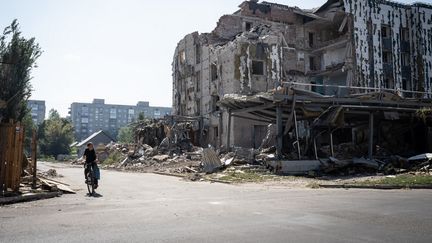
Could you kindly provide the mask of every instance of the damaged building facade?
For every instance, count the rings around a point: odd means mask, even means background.
[[[385,93],[393,95],[391,101],[404,103],[406,99],[421,99],[420,105],[431,97],[432,71],[432,5],[420,4],[407,5],[383,0],[330,0],[322,6],[312,11],[273,3],[250,0],[243,2],[235,13],[222,16],[213,32],[200,34],[196,32],[187,35],[178,43],[173,60],[173,115],[197,121],[195,132],[190,135],[201,145],[210,144],[215,147],[237,147],[259,148],[268,133],[268,123],[278,124],[293,123],[292,112],[274,107],[276,100],[266,103],[256,99],[262,93],[279,93],[291,98],[281,98],[291,110],[301,109],[298,119],[304,121],[298,129],[303,130],[336,101],[327,101],[325,105],[308,109],[293,106],[297,102],[307,103],[313,101],[292,98],[292,89],[308,92],[317,100],[332,98],[341,100],[345,97],[359,97],[366,94]],[[282,114],[278,123],[277,112]],[[229,102],[230,99],[244,102]],[[241,111],[246,115],[235,114]],[[265,109],[260,112],[256,107]]]

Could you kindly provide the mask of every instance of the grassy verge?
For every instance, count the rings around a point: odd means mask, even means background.
[[[382,179],[374,180],[367,180],[362,182],[358,182],[357,184],[364,185],[392,185],[403,186],[424,185],[432,185],[432,176],[430,175],[399,175],[395,177],[387,177]]]
[[[57,162],[57,160],[52,156],[46,156],[44,155],[39,157],[38,156],[37,161],[52,162]]]
[[[293,180],[294,177],[286,176],[278,176],[273,174],[249,171],[245,170],[247,171],[226,171],[216,176],[215,175],[211,175],[207,178],[210,179],[215,179],[232,183],[258,183],[276,181]]]

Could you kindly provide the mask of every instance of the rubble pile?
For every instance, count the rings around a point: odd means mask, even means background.
[[[181,150],[180,153],[173,152],[179,148],[175,147],[173,150],[167,149],[170,147],[165,147],[161,148],[162,145],[153,147],[146,144],[123,145],[121,144],[112,143],[107,145],[105,151],[109,154],[108,161],[110,156],[110,155],[117,154],[121,154],[120,155],[115,163],[103,163],[106,167],[111,168],[139,171],[150,172],[157,171],[177,173],[198,172],[201,156],[202,148],[194,147],[185,151]]]
[[[297,152],[285,153],[283,159],[277,158],[274,143],[274,126],[269,126],[268,131],[259,149],[250,149],[239,147],[234,147],[228,152],[222,152],[211,147],[205,148],[197,147],[193,145],[190,138],[195,130],[193,123],[187,122],[174,123],[169,125],[160,121],[142,121],[136,124],[134,132],[137,143],[131,144],[123,144],[113,143],[97,148],[98,158],[103,167],[108,168],[146,172],[153,172],[183,174],[191,180],[199,180],[205,174],[210,174],[220,172],[227,173],[231,170],[258,173],[267,173],[271,171],[280,174],[305,175],[315,177],[326,175],[332,175],[341,176],[367,174],[382,174],[389,175],[405,173],[419,173],[432,174],[432,154],[424,154],[409,158],[398,156],[392,156],[389,152],[377,147],[374,159],[368,159],[364,157],[368,150],[367,144],[356,145],[352,143],[343,143],[333,146],[333,154],[329,146],[321,146],[317,154],[320,159],[314,160],[309,160],[304,157],[300,161]],[[81,159],[75,163],[84,163]]]
[[[165,127],[162,121],[154,120],[143,120],[135,123],[133,125],[134,138],[137,143],[142,144],[146,144],[152,146],[159,146],[159,145],[165,137],[166,132],[165,131]]]
[[[74,194],[76,192],[70,188],[70,185],[59,181],[54,178],[58,177],[62,177],[62,175],[58,174],[55,169],[49,169],[48,171],[38,172],[36,176],[36,183],[34,188],[33,185],[33,181],[34,179],[30,172],[24,169],[24,175],[21,180],[21,186],[20,190],[22,193],[29,192],[35,193],[40,192],[51,192],[70,193]]]
[[[361,174],[376,173],[388,175],[408,173],[432,175],[432,154],[423,154],[406,159],[400,156],[393,156],[385,157],[382,159],[367,159],[363,157],[359,158],[354,157],[353,159],[339,160],[335,158],[331,157],[327,160],[321,160],[320,173],[342,175],[352,175]]]

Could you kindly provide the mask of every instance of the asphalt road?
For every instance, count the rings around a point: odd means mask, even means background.
[[[79,192],[74,195],[64,195],[58,198],[12,205],[0,207],[0,242],[195,242],[432,242],[432,190],[397,190],[391,191],[369,190],[291,189],[280,186],[246,185],[231,185],[203,182],[186,182],[178,178],[155,175],[102,171],[101,187],[98,191],[102,197],[95,198],[86,196],[82,168],[69,168],[62,165],[54,165],[58,172],[64,176],[62,180],[71,184]],[[47,168],[48,164],[39,166]]]

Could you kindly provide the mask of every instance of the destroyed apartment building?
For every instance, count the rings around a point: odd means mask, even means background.
[[[370,155],[413,154],[432,150],[432,127],[430,117],[432,86],[432,5],[417,3],[410,5],[381,0],[330,0],[317,9],[307,10],[280,4],[250,0],[241,3],[238,11],[221,17],[212,33],[191,33],[178,42],[173,61],[173,113],[176,117],[190,120],[196,129],[191,133],[191,140],[197,145],[205,146],[209,144],[217,148],[243,147],[247,148],[274,147],[279,157],[292,155],[295,159],[316,158],[323,156],[334,156],[339,152],[353,156]]]

